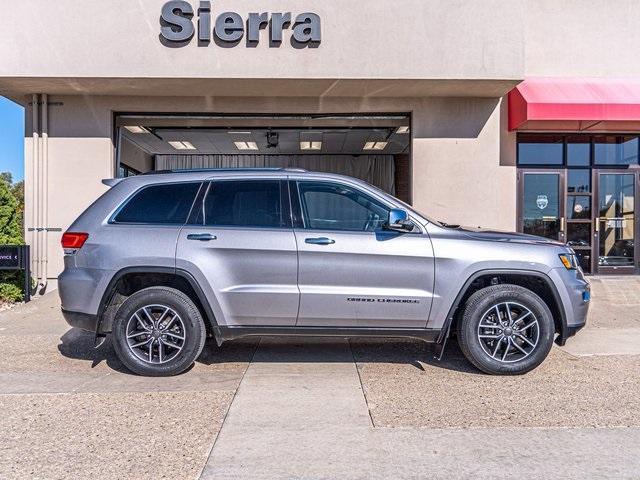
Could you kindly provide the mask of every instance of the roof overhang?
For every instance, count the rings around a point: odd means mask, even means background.
[[[508,102],[509,130],[528,131],[640,131],[640,79],[598,79],[576,78],[531,78],[525,80],[508,93]]]
[[[366,98],[405,97],[412,98],[429,96],[440,97],[481,97],[498,98],[503,96],[520,81],[509,79],[337,79],[302,78],[294,79],[259,78],[252,79],[240,78],[70,78],[0,77],[0,91],[5,96],[15,98],[34,93],[47,93],[53,95],[89,95],[162,96],[271,97],[337,97]]]

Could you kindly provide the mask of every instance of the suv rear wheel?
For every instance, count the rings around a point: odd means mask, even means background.
[[[513,375],[526,373],[540,365],[547,356],[552,346],[555,331],[553,317],[546,303],[532,291],[516,285],[504,284],[487,287],[472,294],[465,305],[463,316],[458,325],[458,340],[464,355],[478,368],[486,373],[494,374]]]
[[[180,291],[169,287],[151,287],[139,291],[130,296],[119,309],[114,320],[112,332],[115,350],[119,358],[127,368],[137,374],[149,376],[169,376],[181,373],[191,366],[202,350],[206,339],[206,330],[201,314],[189,297]]]

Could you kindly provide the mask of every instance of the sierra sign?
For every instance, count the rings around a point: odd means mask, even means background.
[[[300,13],[292,22],[292,16],[290,12],[282,13],[249,13],[246,21],[236,12],[223,12],[212,22],[211,1],[200,1],[197,11],[197,37],[200,45],[209,43],[213,39],[215,43],[230,46],[236,46],[246,34],[246,41],[248,46],[256,46],[260,40],[260,30],[269,28],[269,46],[279,46],[283,39],[283,30],[292,27],[291,41],[293,45],[310,46],[317,46],[321,41],[321,19],[316,13]],[[185,45],[196,35],[196,28],[194,22],[196,14],[191,4],[183,0],[173,0],[168,2],[162,7],[161,18],[161,39],[170,46],[180,46]]]

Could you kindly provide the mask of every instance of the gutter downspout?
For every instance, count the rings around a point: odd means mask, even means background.
[[[43,287],[41,293],[44,294],[48,284],[48,269],[49,237],[48,233],[49,227],[48,202],[49,186],[49,165],[48,146],[49,114],[48,103],[49,99],[47,94],[42,94],[42,142],[43,146],[42,150],[43,170],[43,183],[42,202],[41,200],[43,221],[41,227],[44,228],[43,233],[44,235],[42,240],[43,246],[41,257],[43,262],[42,277]]]
[[[33,93],[32,98],[32,174],[33,182],[31,200],[31,243],[33,250],[31,258],[32,264],[32,268],[36,278],[36,291],[40,281],[39,269],[40,263],[39,264],[38,236],[37,228],[38,224],[38,206],[39,200],[38,196],[39,188],[39,101],[39,95]]]

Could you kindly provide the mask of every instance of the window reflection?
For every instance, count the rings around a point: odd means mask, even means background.
[[[568,196],[567,201],[567,215],[568,219],[572,220],[581,219],[591,219],[591,196],[575,195],[572,196]]]
[[[599,214],[600,232],[598,265],[603,266],[633,266],[635,234],[634,212],[635,208],[635,176],[628,174],[602,174],[600,178],[599,207]]]
[[[563,162],[564,138],[559,135],[520,135],[518,138],[518,163],[522,165],[538,165],[561,166]]]
[[[567,191],[570,193],[587,193],[591,191],[591,171],[588,169],[569,169],[567,175]]]
[[[598,165],[630,165],[638,163],[638,137],[634,136],[596,136],[594,139],[594,163]]]
[[[583,135],[578,136],[567,136],[567,166],[590,166],[591,146],[591,141],[589,136]]]
[[[523,222],[523,227],[524,233],[555,239],[558,239],[560,230],[559,211],[559,175],[555,174],[525,174],[524,179]]]

